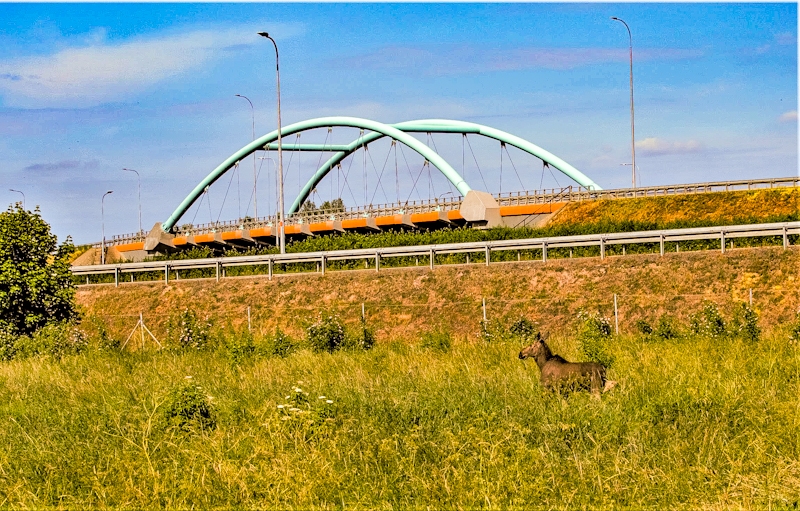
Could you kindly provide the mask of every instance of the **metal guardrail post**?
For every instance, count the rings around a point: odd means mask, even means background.
[[[434,264],[435,252],[433,248],[431,248],[430,251],[430,269],[432,269],[434,268]]]
[[[488,266],[489,266],[490,262],[490,256],[491,256],[490,252],[490,248],[487,243],[485,250],[485,265]]]
[[[660,255],[663,256],[664,256],[665,252],[665,247],[664,236],[662,233],[660,236]]]
[[[165,274],[164,272],[165,278],[165,285],[169,283],[169,264],[167,263],[165,263]]]
[[[321,274],[324,276],[326,272],[326,256],[322,254],[320,264],[321,270]]]
[[[120,271],[119,267],[117,267],[114,269],[115,287],[119,287],[119,279]]]
[[[273,260],[271,257],[268,261],[268,279],[271,280],[272,280],[273,276]]]
[[[547,261],[547,243],[545,242],[543,242],[542,247],[542,261],[545,262]]]
[[[721,253],[725,254],[726,250],[726,246],[725,231],[721,229],[720,233],[721,245]]]
[[[380,268],[380,258],[381,258],[380,254],[381,253],[376,251],[375,258],[375,266],[376,272],[378,272]]]
[[[221,262],[219,261],[217,261],[215,266],[216,268],[216,281],[218,282],[220,281],[220,277],[221,271],[220,272]]]
[[[601,237],[600,240],[600,255],[601,259],[604,259],[605,257],[605,242],[604,238]]]
[[[788,249],[789,245],[788,235],[786,226],[784,226],[783,229],[783,246],[784,250]]]

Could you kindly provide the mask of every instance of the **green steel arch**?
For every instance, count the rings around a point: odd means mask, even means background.
[[[602,188],[580,171],[565,161],[542,148],[526,140],[506,132],[487,126],[464,121],[437,119],[428,119],[397,123],[390,126],[404,132],[449,133],[473,133],[492,138],[520,149],[546,162],[588,189],[601,190]],[[375,132],[359,138],[337,152],[321,166],[303,188],[288,211],[288,215],[296,213],[319,182],[339,163],[355,151],[385,136],[381,133]]]
[[[365,129],[375,132],[368,136],[379,134],[378,138],[388,136],[404,144],[417,152],[441,171],[462,195],[466,195],[471,189],[455,169],[433,150],[412,136],[392,126],[371,120],[351,117],[340,117],[336,116],[306,120],[281,128],[282,136],[287,136],[307,130],[328,127],[348,127]],[[276,140],[278,134],[276,130],[252,142],[233,154],[203,179],[181,203],[168,219],[161,226],[163,231],[170,232],[184,214],[199,197],[207,187],[211,185],[238,162],[254,152],[267,146]]]

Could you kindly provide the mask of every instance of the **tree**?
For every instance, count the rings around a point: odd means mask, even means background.
[[[19,335],[29,335],[47,324],[76,320],[79,316],[75,306],[75,285],[72,280],[69,258],[74,249],[70,236],[59,246],[56,235],[51,234],[49,225],[41,216],[38,206],[33,212],[24,210],[21,204],[17,204],[0,214],[0,329]]]

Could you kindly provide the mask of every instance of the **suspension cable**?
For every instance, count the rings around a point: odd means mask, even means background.
[[[234,171],[231,175],[228,186],[225,193],[216,222],[218,223],[228,195],[234,176],[238,170],[239,166],[239,160],[234,165]]]
[[[376,193],[379,186],[383,192],[384,198],[388,204],[389,200],[385,190],[382,184],[382,177],[386,168],[389,158],[391,154],[391,145],[390,147],[385,160],[382,168],[378,177],[378,183],[376,186],[372,196],[370,200],[371,205],[374,201]],[[373,168],[377,174],[377,169],[370,153],[369,155]]]
[[[465,134],[465,139],[469,147],[474,160],[478,171],[480,175],[485,188],[484,189],[488,190],[488,185],[487,185],[481,170],[479,166],[473,150],[471,146],[471,144]]]
[[[521,190],[525,190],[525,187],[522,181],[509,152],[507,146],[504,145],[506,154],[508,157],[509,161],[511,164],[514,171],[517,176],[521,186]]]

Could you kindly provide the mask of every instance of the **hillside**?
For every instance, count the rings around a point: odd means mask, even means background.
[[[488,267],[481,265],[449,265],[430,270],[426,267],[372,271],[331,272],[326,275],[283,275],[270,281],[265,277],[228,278],[219,283],[212,279],[158,283],[127,284],[117,288],[110,286],[87,286],[79,288],[77,298],[87,314],[101,316],[115,335],[126,337],[142,311],[146,323],[158,336],[170,316],[187,306],[219,325],[246,326],[248,306],[255,333],[270,334],[277,325],[298,337],[321,310],[336,311],[351,325],[359,319],[363,302],[369,323],[378,329],[378,340],[417,339],[421,333],[439,327],[452,331],[460,339],[474,339],[480,329],[482,298],[486,299],[488,320],[505,325],[522,315],[539,322],[543,329],[568,333],[581,307],[613,316],[613,296],[617,293],[621,332],[632,332],[637,319],[655,322],[662,313],[667,312],[683,320],[699,309],[703,300],[712,300],[728,311],[735,302],[748,300],[752,288],[754,305],[766,327],[789,320],[800,306],[800,248],[785,250],[778,248],[738,249],[722,254],[718,252],[670,253],[663,257],[657,255],[551,260],[547,262],[497,263]]]
[[[547,226],[565,226],[581,224],[596,224],[611,225],[623,222],[628,222],[661,226],[679,226],[683,224],[728,225],[732,224],[795,220],[800,219],[800,188],[778,188],[747,191],[725,192],[628,199],[608,199],[571,203],[564,207]]]

